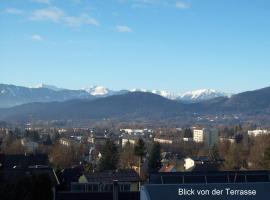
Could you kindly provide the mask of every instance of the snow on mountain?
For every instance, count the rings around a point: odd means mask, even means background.
[[[189,102],[198,102],[207,100],[219,97],[228,97],[229,95],[223,92],[218,91],[213,89],[202,89],[198,90],[187,92],[183,94],[179,97],[176,99]]]
[[[4,84],[0,84],[0,107],[9,107],[26,103],[37,102],[65,101],[75,99],[89,99],[102,97],[106,97],[114,95],[119,95],[124,94],[130,92],[147,92],[162,96],[168,99],[182,101],[190,103],[203,101],[208,100],[219,97],[230,97],[231,95],[211,89],[203,89],[189,92],[182,94],[175,93],[164,90],[132,89],[134,90],[123,90],[117,91],[111,90],[102,86],[94,86],[80,90],[75,90],[63,89],[52,85],[42,84],[30,88]],[[41,90],[44,88],[49,90]]]
[[[49,85],[42,83],[40,84],[39,84],[33,87],[34,88],[44,88],[56,91],[60,91],[65,89],[62,88],[60,88],[58,87],[53,85]]]
[[[160,90],[152,90],[151,92],[154,94],[156,94],[172,100],[174,100],[178,97],[177,94],[163,90],[159,91]]]
[[[102,86],[92,86],[89,88],[84,88],[82,89],[86,91],[90,94],[94,96],[108,96],[112,94],[114,92],[110,90],[109,89]]]
[[[219,91],[211,89],[204,89],[187,92],[183,94],[175,93],[164,90],[156,90],[138,89],[133,89],[129,91],[134,92],[138,91],[143,92],[148,92],[159,95],[172,100],[178,100],[188,102],[198,102],[215,98],[220,97],[229,97],[229,95]]]
[[[147,92],[159,95],[169,99],[174,100],[178,98],[178,95],[174,93],[169,92],[164,90],[155,90],[139,89],[133,89],[129,91],[134,92]]]

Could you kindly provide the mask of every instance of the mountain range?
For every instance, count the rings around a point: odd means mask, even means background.
[[[151,92],[143,92],[137,91],[118,94],[98,98],[86,92],[89,96],[85,98],[67,100],[62,102],[46,102],[30,103],[9,108],[0,109],[0,120],[5,120],[26,121],[31,119],[44,120],[101,120],[105,119],[128,120],[159,121],[177,121],[178,123],[189,120],[194,122],[195,120],[208,119],[213,116],[215,120],[221,117],[226,118],[230,115],[233,119],[246,120],[254,119],[258,117],[269,122],[270,114],[270,87],[261,89],[237,94],[227,97],[222,96],[194,103],[188,103],[176,100],[169,99]],[[42,91],[46,90],[46,88],[42,88]],[[85,94],[83,89],[81,94]]]
[[[51,85],[44,84],[40,84],[34,87],[24,87],[4,84],[0,84],[0,108],[7,108],[28,103],[41,102],[55,102],[53,101],[61,102],[69,100],[82,99],[92,99],[111,96],[116,95],[125,94],[131,92],[147,92],[159,95],[168,99],[173,100],[182,101],[188,103],[200,102],[218,97],[225,97],[229,96],[225,93],[210,89],[205,89],[189,92],[182,94],[177,94],[162,90],[152,90],[140,89],[126,90],[114,91],[104,87],[100,86],[93,86],[88,88],[84,88],[79,90],[73,90],[61,88]]]

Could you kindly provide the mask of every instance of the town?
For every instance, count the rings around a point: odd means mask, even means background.
[[[175,173],[221,171],[241,171],[270,169],[270,129],[259,128],[254,125],[247,125],[243,126],[239,124],[235,126],[207,127],[196,126],[179,128],[136,128],[124,127],[117,129],[110,129],[106,127],[84,128],[34,127],[28,124],[24,128],[10,127],[3,122],[0,131],[1,150],[0,159],[1,170],[7,183],[6,187],[18,184],[19,176],[23,179],[25,173],[49,174],[51,184],[54,188],[52,193],[53,199],[65,199],[67,195],[77,194],[84,195],[93,195],[113,192],[116,179],[120,191],[129,195],[128,199],[138,199],[141,186],[148,182],[150,173]]]

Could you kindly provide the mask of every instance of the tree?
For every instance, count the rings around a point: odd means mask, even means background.
[[[240,150],[237,144],[231,144],[228,153],[225,157],[225,169],[230,170],[238,170],[242,167],[241,154]]]
[[[270,165],[270,144],[265,150],[264,154],[265,166],[266,169],[269,169]]]
[[[148,169],[149,173],[153,172],[157,172],[161,167],[161,147],[159,143],[154,143],[152,146],[151,150],[150,151],[149,159],[148,164]]]
[[[113,141],[109,140],[108,139],[103,147],[102,146],[101,153],[102,156],[99,162],[99,170],[102,171],[109,170],[113,170],[117,169],[117,166],[119,158],[117,146],[115,145]]]
[[[132,165],[135,161],[134,148],[130,142],[128,141],[122,149],[120,154],[119,163],[119,167],[122,169],[127,169],[131,168]]]
[[[184,130],[184,137],[187,138],[192,138],[193,136],[192,130],[189,128],[188,128]]]
[[[209,158],[210,162],[215,163],[216,163],[220,160],[220,156],[218,147],[215,145],[210,149],[209,154]]]
[[[16,140],[14,141],[10,144],[11,145],[5,147],[3,150],[4,153],[7,154],[23,154],[27,151],[26,150],[23,146],[22,147],[21,140]]]
[[[140,138],[134,148],[134,152],[137,157],[138,155],[139,161],[139,177],[141,174],[141,167],[142,161],[146,154],[146,149],[144,141],[141,139]]]
[[[57,144],[55,144],[52,148],[49,154],[49,158],[50,162],[55,166],[53,167],[64,169],[72,166],[78,164],[81,159],[82,155],[79,152],[79,147],[73,145],[68,147]]]
[[[250,168],[253,169],[260,170],[258,169],[263,170],[269,167],[267,162],[268,156],[270,150],[268,150],[270,142],[270,137],[265,135],[261,135],[263,136],[259,136],[252,138],[251,137],[252,142],[252,146],[250,148],[250,153],[248,159],[248,160],[250,164]]]
[[[216,146],[218,145],[214,145],[209,151],[209,155],[208,156],[211,163],[213,167],[217,170],[219,169],[221,164],[220,159],[221,159],[218,147]]]
[[[45,145],[52,145],[52,141],[50,135],[48,134],[47,133],[46,138],[44,142]]]
[[[36,131],[31,131],[27,130],[26,133],[26,137],[27,137],[31,140],[35,142],[38,142],[40,138],[39,135],[40,134]]]

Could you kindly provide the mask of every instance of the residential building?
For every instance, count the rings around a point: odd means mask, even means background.
[[[33,153],[37,150],[38,146],[39,146],[37,142],[30,141],[24,138],[25,139],[21,139],[21,145],[28,151],[26,152]]]
[[[193,132],[193,138],[194,142],[200,143],[204,143],[207,147],[211,147],[216,144],[218,143],[219,139],[218,134],[218,130],[216,129],[208,129],[205,128],[201,129],[194,129]]]
[[[140,195],[140,200],[161,200],[190,199],[200,199],[205,200],[224,199],[246,199],[244,200],[253,199],[268,200],[270,195],[270,189],[269,191],[270,183],[270,171],[215,171],[213,172],[187,172],[165,173],[158,173],[150,174],[148,183],[144,184],[141,188]],[[232,195],[228,198],[228,191],[226,195],[225,187],[232,192],[239,192],[241,188],[241,192],[251,191],[257,194],[255,196],[247,195]],[[196,195],[196,191],[213,191],[216,193],[209,193],[209,195],[202,195],[200,196]],[[225,191],[217,195],[216,191]]]
[[[173,140],[169,138],[163,137],[155,137],[154,139],[154,143],[155,142],[162,144],[172,144],[173,142]]]
[[[270,133],[270,131],[268,130],[256,129],[258,130],[249,130],[248,133],[249,136],[254,136],[255,137],[261,135],[269,135]]]
[[[213,162],[212,163],[208,156],[200,156],[198,157],[188,157],[184,159],[184,170],[187,171],[214,171],[218,170],[219,166],[224,162],[224,159],[218,159],[217,161]]]
[[[45,154],[18,154],[10,155],[0,154],[0,168],[4,169],[21,168],[27,168],[30,166],[48,166],[49,162],[48,160],[48,156]]]
[[[123,171],[113,171],[99,172],[84,174],[79,178],[78,182],[71,183],[71,191],[74,192],[112,192],[114,182],[117,182],[119,186],[119,191],[122,192],[135,192],[139,191],[139,186],[140,178],[138,174],[133,170],[125,170]]]
[[[184,159],[184,168],[186,171],[194,169],[196,165],[202,165],[209,162],[209,158],[206,156],[201,156],[199,157],[189,157]]]
[[[126,134],[122,136],[122,140],[121,144],[122,142],[122,147],[124,147],[128,142],[133,145],[135,145],[139,139],[139,137],[134,135],[128,135]]]
[[[70,147],[72,145],[79,146],[80,145],[80,141],[78,141],[76,137],[71,137],[67,138],[61,138],[59,141],[60,144],[64,146]]]
[[[89,144],[96,145],[104,145],[106,142],[107,138],[105,136],[101,135],[94,135],[92,134],[87,140]]]
[[[163,167],[158,171],[161,173],[166,173],[177,172],[177,171],[174,165],[173,165],[165,164],[167,165],[163,165]]]

